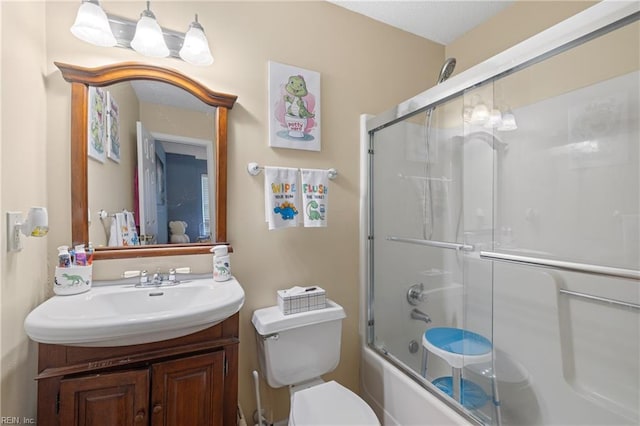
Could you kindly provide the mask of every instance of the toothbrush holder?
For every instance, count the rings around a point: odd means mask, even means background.
[[[86,266],[55,267],[54,288],[54,292],[58,295],[70,295],[83,293],[91,289],[92,283],[92,265]]]

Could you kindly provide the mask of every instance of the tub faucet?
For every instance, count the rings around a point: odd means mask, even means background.
[[[431,319],[428,314],[425,313],[416,308],[415,308],[411,310],[410,315],[411,319],[423,321],[427,324],[431,322]]]

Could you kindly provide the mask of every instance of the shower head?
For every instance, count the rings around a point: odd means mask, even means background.
[[[444,63],[441,69],[437,82],[437,84],[439,84],[443,82],[449,78],[453,72],[456,64],[456,59],[454,58],[448,58]]]

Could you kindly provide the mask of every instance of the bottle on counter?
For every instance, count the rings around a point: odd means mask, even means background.
[[[230,258],[228,254],[228,247],[225,245],[219,245],[213,247],[210,251],[214,253],[213,260],[213,277],[215,281],[226,281],[230,279],[231,275]]]

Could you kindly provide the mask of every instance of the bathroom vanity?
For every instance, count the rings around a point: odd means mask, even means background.
[[[38,422],[39,426],[101,425],[117,426],[142,425],[206,426],[236,425],[238,388],[238,312],[244,302],[244,292],[235,278],[222,283],[191,278],[188,283],[151,290],[123,285],[92,289],[88,297],[81,295],[53,297],[32,311],[25,321],[25,329],[30,338],[38,343]],[[55,62],[65,80],[71,84],[70,141],[71,163],[71,239],[74,245],[90,241],[88,210],[108,209],[104,200],[93,206],[89,205],[89,191],[103,191],[111,180],[89,179],[88,140],[90,94],[98,89],[115,91],[115,85],[125,86],[127,95],[133,92],[132,84],[153,83],[153,90],[171,94],[171,98],[186,95],[211,110],[210,132],[213,136],[208,152],[212,204],[216,210],[210,212],[210,242],[190,244],[148,244],[137,246],[96,248],[94,260],[201,254],[207,254],[215,244],[226,244],[227,142],[228,111],[234,106],[237,96],[214,91],[180,72],[148,64],[129,62],[90,68]],[[141,121],[139,112],[127,118],[131,122]],[[149,149],[143,152],[155,152],[155,145],[145,145]],[[139,190],[140,194],[156,192]]]
[[[39,426],[101,425],[206,426],[235,425],[237,416],[238,374],[239,314],[237,313],[222,322],[198,332],[169,340],[128,346],[106,347],[88,347],[56,345],[39,343],[38,376],[38,422]]]

